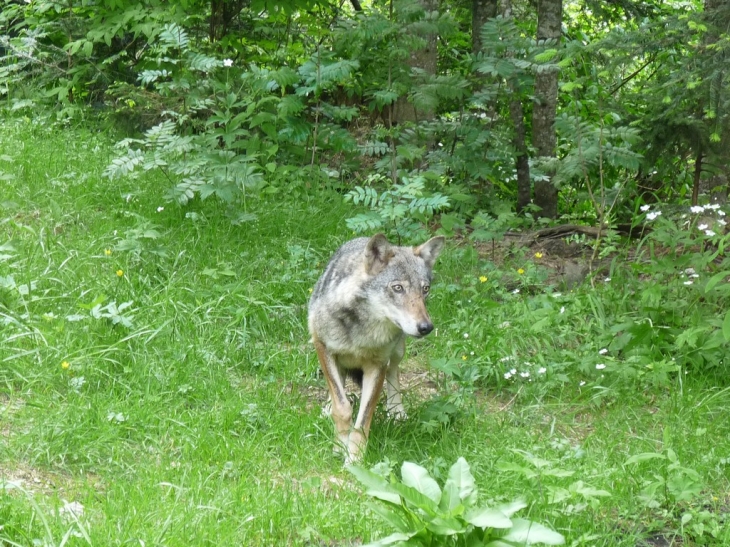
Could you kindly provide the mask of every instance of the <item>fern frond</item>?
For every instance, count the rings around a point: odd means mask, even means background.
[[[368,142],[363,145],[357,146],[361,154],[365,156],[382,156],[388,153],[389,149],[389,145],[384,142]]]
[[[134,171],[136,167],[144,161],[144,155],[142,151],[133,149],[128,149],[126,155],[118,158],[113,159],[111,164],[107,166],[102,175],[112,179],[128,175]]]
[[[180,49],[182,51],[187,50],[189,43],[189,38],[186,31],[176,23],[171,23],[166,25],[161,33],[160,32],[159,38],[162,44],[168,47]]]
[[[190,69],[206,73],[211,71],[219,66],[220,62],[215,58],[201,53],[197,53],[189,57],[189,65]]]

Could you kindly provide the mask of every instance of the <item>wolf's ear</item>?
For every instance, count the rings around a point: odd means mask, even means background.
[[[414,249],[414,254],[422,258],[429,269],[433,268],[435,262],[443,247],[445,240],[443,236],[439,236],[432,238],[423,244]]]
[[[388,264],[391,259],[395,254],[392,246],[383,234],[380,233],[373,236],[368,242],[365,251],[365,267],[368,274],[374,276],[381,272]]]

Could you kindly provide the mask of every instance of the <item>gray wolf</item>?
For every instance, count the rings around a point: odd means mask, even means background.
[[[309,303],[308,326],[330,394],[332,415],[338,440],[346,456],[346,463],[359,462],[364,452],[374,411],[385,384],[386,388],[386,409],[396,418],[405,418],[397,367],[405,354],[405,336],[424,337],[434,329],[424,302],[430,291],[433,265],[443,247],[444,237],[435,237],[416,247],[393,246],[382,233],[369,238],[357,238],[342,245],[333,256],[315,286]],[[361,400],[354,426],[352,419],[353,410],[345,391],[345,375],[350,375],[361,383]]]

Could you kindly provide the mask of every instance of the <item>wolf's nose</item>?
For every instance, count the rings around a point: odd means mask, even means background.
[[[417,328],[420,335],[424,336],[428,334],[432,331],[434,327],[432,323],[428,322],[422,322],[417,325]]]

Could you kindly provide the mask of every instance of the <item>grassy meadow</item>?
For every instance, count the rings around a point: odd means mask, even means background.
[[[331,253],[352,235],[344,225],[353,208],[336,191],[299,184],[247,198],[243,217],[213,199],[181,206],[162,200],[170,183],[160,174],[111,181],[101,174],[114,155],[112,137],[90,130],[52,128],[26,120],[6,120],[0,127],[0,546],[112,545],[269,545],[352,546],[375,540],[393,531],[369,507],[362,489],[333,450],[333,425],[320,411],[327,395],[305,325],[308,294]],[[405,364],[407,421],[393,422],[378,408],[364,466],[385,462],[397,474],[403,460],[419,463],[442,483],[449,466],[462,455],[469,462],[485,506],[521,498],[529,504],[522,514],[565,535],[567,545],[730,545],[730,394],[724,374],[696,374],[689,352],[679,365],[652,355],[652,342],[620,352],[616,344],[629,318],[640,323],[639,300],[653,297],[636,291],[637,283],[648,283],[646,273],[614,263],[601,279],[569,291],[549,281],[535,253],[516,250],[497,265],[467,242],[453,238],[439,259],[429,308],[438,331],[422,341],[410,341]],[[666,280],[656,295],[668,317],[721,317],[722,306],[685,293],[683,282]]]

